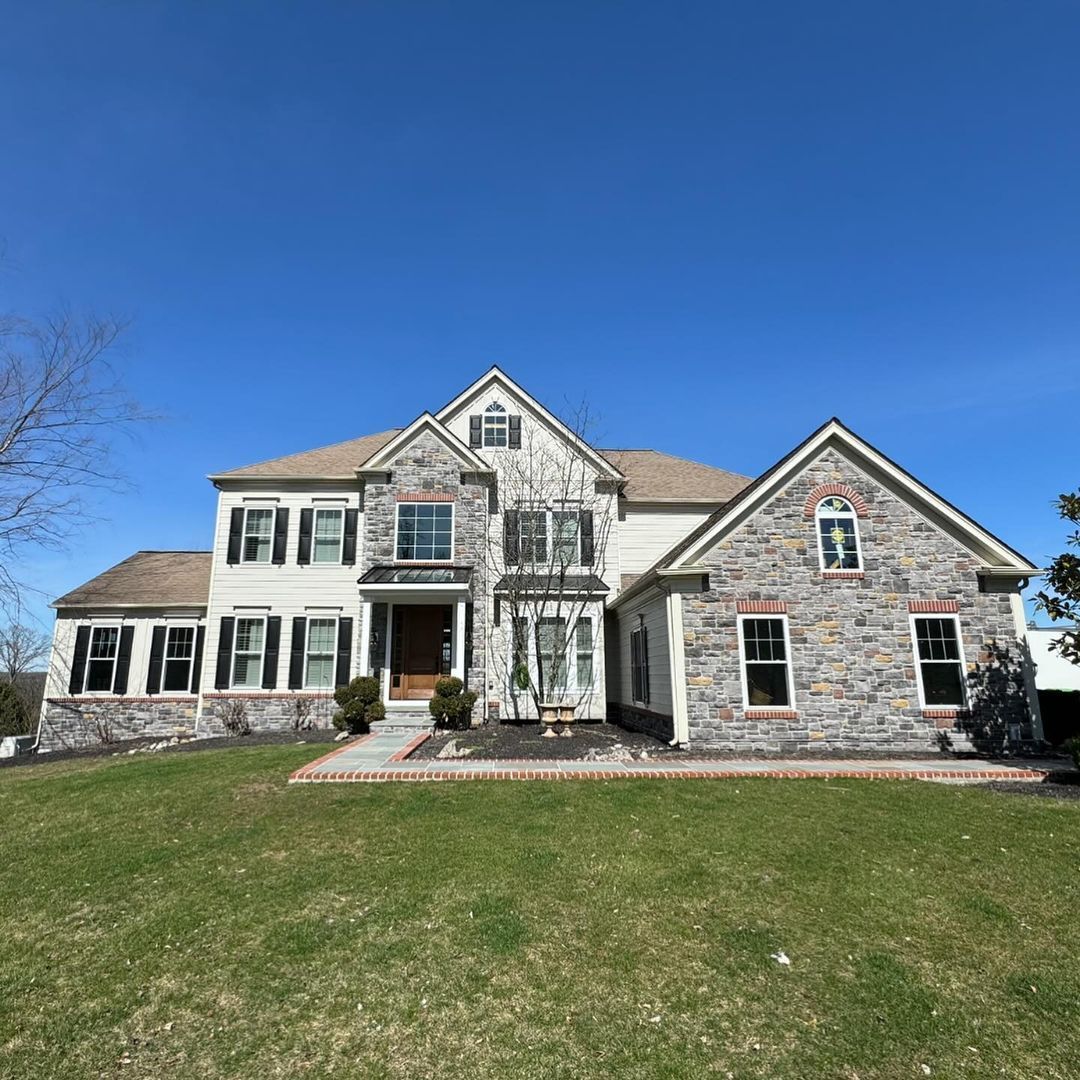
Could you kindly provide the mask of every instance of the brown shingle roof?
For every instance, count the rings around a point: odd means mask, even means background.
[[[227,478],[264,477],[305,477],[352,478],[357,468],[400,433],[402,429],[398,428],[311,450],[250,465],[213,475]]]
[[[653,450],[630,450],[606,449],[599,451],[627,477],[623,496],[634,501],[702,501],[718,503],[726,502],[751,483],[751,478]]]
[[[212,554],[208,551],[140,551],[56,600],[52,606],[57,608],[101,605],[111,607],[138,606],[182,606],[205,607],[208,599]]]

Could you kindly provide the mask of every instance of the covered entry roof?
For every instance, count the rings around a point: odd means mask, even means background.
[[[378,585],[467,585],[471,577],[473,567],[461,566],[429,567],[407,567],[387,565],[373,566],[357,581],[361,586]]]

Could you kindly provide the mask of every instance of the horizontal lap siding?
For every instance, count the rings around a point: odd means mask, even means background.
[[[709,516],[715,506],[701,507],[657,504],[627,504],[620,517],[618,540],[620,565],[622,574],[640,574],[654,563],[667,551]]]
[[[666,603],[666,597],[658,596],[642,603],[620,608],[612,614],[608,629],[613,638],[609,651],[611,667],[615,670],[609,672],[608,700],[627,705],[633,705],[631,665],[630,634],[640,623],[639,615],[644,615],[648,639],[649,675],[649,701],[645,707],[650,711],[671,715],[672,701]]]

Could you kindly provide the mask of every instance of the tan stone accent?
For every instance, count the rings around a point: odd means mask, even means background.
[[[823,620],[815,624],[815,629],[838,629],[840,625],[839,620]]]
[[[695,630],[688,630],[684,632],[684,644],[694,644],[697,639]]]
[[[899,563],[903,566],[908,567],[914,566],[916,564],[916,560],[910,556],[902,556]]]
[[[899,698],[891,701],[891,707],[899,709],[906,709],[910,707],[910,703],[909,699]]]
[[[837,662],[830,665],[833,670],[837,672],[842,672],[846,671],[846,664],[841,662]]]
[[[785,538],[783,541],[784,546],[790,549],[805,550],[806,546],[806,540],[799,538]]]
[[[892,655],[886,654],[876,654],[873,659],[875,663],[882,664],[892,664],[894,659]]]
[[[885,602],[891,603],[895,603],[899,601],[899,594],[895,593],[886,593],[883,598]]]
[[[810,740],[815,741],[821,740],[825,738],[825,733],[822,731],[810,731],[809,736]]]
[[[831,684],[822,682],[820,683],[811,683],[810,688],[811,692],[823,693],[831,691],[832,687]]]
[[[838,639],[834,636],[830,635],[824,635],[819,638],[819,644],[826,645],[830,645],[836,643]]]
[[[733,542],[730,540],[725,540],[716,545],[718,549],[725,550],[731,550],[733,547]]]
[[[711,676],[693,676],[688,679],[688,684],[692,686],[712,686],[714,681]]]

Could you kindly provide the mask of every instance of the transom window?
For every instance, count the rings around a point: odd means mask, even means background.
[[[398,503],[396,558],[401,561],[450,561],[453,556],[453,503]]]
[[[162,689],[166,692],[189,692],[192,681],[192,666],[194,657],[195,635],[195,627],[168,627],[166,641]]]
[[[754,616],[740,619],[740,635],[743,655],[745,694],[744,705],[748,707],[774,707],[787,708],[791,706],[790,664],[787,638],[786,619],[781,617],[767,618]]]
[[[265,638],[265,620],[260,617],[255,618],[238,618],[236,624],[236,632],[233,665],[232,686],[236,688],[259,688],[262,684]]]
[[[529,510],[521,512],[519,520],[519,546],[521,562],[527,564],[546,565],[550,561],[554,567],[567,567],[580,565],[580,515],[574,511]]]
[[[954,616],[939,617],[918,617],[913,620],[919,676],[919,685],[925,707],[940,707],[963,708],[966,703],[964,680],[964,663],[958,621]]]
[[[313,618],[308,620],[305,665],[305,688],[324,689],[333,687],[337,642],[338,621],[334,618]]]
[[[860,570],[860,559],[855,512],[848,501],[835,495],[824,499],[817,505],[816,514],[822,571]]]
[[[340,509],[315,509],[314,516],[312,562],[316,564],[340,563],[342,559],[342,547],[344,511]]]
[[[275,512],[273,508],[260,508],[248,507],[245,511],[242,550],[242,561],[246,563],[267,563],[271,562],[274,518]]]
[[[113,687],[119,640],[119,627],[93,627],[91,635],[85,680],[85,692],[111,692]]]
[[[505,408],[494,401],[486,408],[483,418],[483,447],[506,447],[508,443],[508,418]]]

